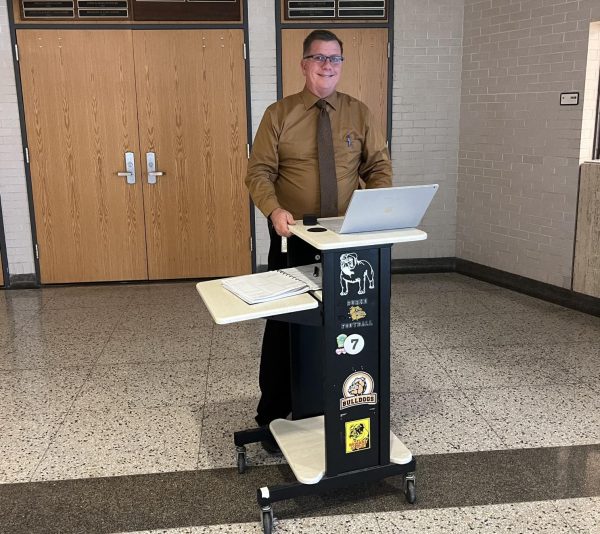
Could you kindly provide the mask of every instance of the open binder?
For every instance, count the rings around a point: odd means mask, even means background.
[[[322,289],[319,264],[303,266],[229,278],[222,280],[222,286],[250,305],[279,299],[315,290]]]

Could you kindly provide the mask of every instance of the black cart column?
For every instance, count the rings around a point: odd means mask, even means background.
[[[390,269],[391,245],[323,251],[323,289],[324,321],[323,344],[324,350],[323,389],[325,408],[326,460],[327,476],[382,465],[388,465],[390,461],[390,345],[389,341],[390,323]]]

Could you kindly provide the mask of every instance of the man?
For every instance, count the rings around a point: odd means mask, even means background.
[[[297,264],[315,262],[314,250],[290,233],[289,226],[306,214],[316,214],[322,216],[336,216],[345,213],[353,191],[359,187],[359,177],[364,180],[367,188],[391,187],[392,169],[383,134],[375,124],[367,107],[355,98],[336,92],[342,69],[344,43],[331,32],[324,30],[315,30],[304,39],[301,67],[305,80],[305,88],[299,93],[285,98],[269,106],[265,112],[255,138],[245,181],[255,204],[268,219],[271,242],[268,259],[268,270],[280,269],[291,263],[282,250],[282,237],[297,240],[290,247],[297,251],[293,262]],[[262,426],[268,425],[273,419],[286,417],[291,412],[289,338],[289,325],[268,319],[263,339],[259,381],[262,395],[257,410],[256,422]],[[333,181],[337,181],[337,194],[333,193],[335,203],[322,210],[321,179],[319,164],[319,152],[326,143],[321,135],[317,143],[319,115],[323,113],[322,107],[328,115],[331,129],[335,165]],[[267,443],[263,442],[264,448],[275,450]],[[328,164],[321,158],[323,168]]]

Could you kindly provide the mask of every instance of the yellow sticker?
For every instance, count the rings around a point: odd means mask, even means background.
[[[361,306],[351,306],[349,309],[349,315],[353,321],[357,321],[363,318],[367,315],[366,313]]]
[[[370,448],[370,418],[363,419],[347,422],[345,424],[345,438],[346,452],[347,454],[361,450],[365,450]]]

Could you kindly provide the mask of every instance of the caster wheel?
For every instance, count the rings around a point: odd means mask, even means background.
[[[264,534],[272,534],[273,524],[273,516],[272,507],[267,508],[262,510],[262,520],[263,530]]]
[[[410,475],[405,478],[404,489],[405,498],[407,503],[412,504],[416,503],[416,497],[415,480],[414,475],[410,476]]]
[[[236,447],[237,453],[237,462],[238,472],[239,474],[243,474],[246,470],[246,451],[245,447]]]

